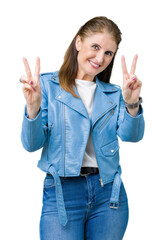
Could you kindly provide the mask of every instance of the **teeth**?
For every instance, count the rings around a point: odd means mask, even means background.
[[[91,64],[96,67],[97,67],[101,66],[94,63],[91,61],[90,62]]]

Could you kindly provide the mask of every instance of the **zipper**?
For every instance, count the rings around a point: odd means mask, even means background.
[[[63,161],[63,174],[65,178],[65,106],[63,103],[63,108],[64,122],[64,145],[63,154],[64,152]]]
[[[50,141],[51,133],[53,125],[53,123],[52,123],[50,128],[50,132],[49,137],[47,148],[47,161],[48,159],[48,150]]]
[[[104,185],[103,180],[102,182],[102,178],[100,173],[100,169],[99,165],[98,165],[99,169],[99,171],[100,179],[99,179],[101,187],[105,186]],[[97,160],[97,165],[98,163],[98,162]]]
[[[103,181],[102,180],[101,174],[100,173],[100,169],[99,165],[98,165],[99,171],[100,179],[99,179],[101,187],[105,186],[104,185]],[[98,164],[98,160],[97,163]]]
[[[97,160],[97,162],[99,170],[100,179],[99,180],[102,188],[104,185],[104,184],[102,180],[102,178],[100,172],[100,168],[98,162]],[[94,142],[92,137],[93,145],[94,146]],[[92,131],[93,133],[93,130]],[[96,148],[94,148],[94,149],[95,149]],[[95,152],[95,154],[96,154],[96,153]]]
[[[105,186],[104,185],[102,179],[101,178],[99,179],[101,187]],[[99,170],[99,172],[100,172],[100,171]]]
[[[102,117],[108,112],[113,109],[118,105],[116,104],[109,109],[95,121],[92,127],[92,131],[93,129],[93,128],[97,121]],[[103,180],[102,182],[102,178],[99,170],[100,179],[99,179],[101,187],[105,186],[104,185]],[[113,110],[110,115],[109,115],[105,121],[99,128],[100,129],[111,115],[112,113],[113,115],[114,110]],[[98,165],[99,169],[100,171],[100,169],[99,165]],[[98,164],[98,160],[97,163]]]
[[[115,105],[111,108],[100,117],[99,117],[93,125],[103,116],[108,112],[111,110],[112,110],[108,117],[107,117],[101,126],[100,125],[98,129],[100,129],[98,130],[102,129],[102,128],[111,115],[114,113],[114,108],[118,105]],[[100,179],[99,179],[101,187],[105,186],[104,185],[103,180],[102,182],[102,178],[99,170]],[[100,166],[99,169],[100,171]]]
[[[100,130],[104,125],[111,115],[113,115],[114,111],[114,109],[112,109],[111,113],[109,115],[101,125],[101,127],[100,125],[98,129]]]
[[[109,109],[102,115],[96,120],[92,126],[92,130],[94,126],[98,120],[102,117],[108,112],[116,107],[118,105],[115,105],[113,106]],[[109,116],[108,115],[108,117],[109,117]]]

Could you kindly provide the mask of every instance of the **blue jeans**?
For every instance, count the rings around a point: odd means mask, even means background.
[[[109,204],[112,188],[112,183],[108,183],[101,187],[99,179],[101,175],[97,174],[92,174],[84,176],[70,177],[60,177],[61,181],[65,205],[68,218],[68,222],[66,226],[62,226],[59,221],[58,214],[54,178],[47,174],[44,181],[43,196],[43,205],[40,223],[40,239],[43,240],[114,240],[122,240],[127,226],[129,213],[128,210],[128,202],[126,192],[123,183],[121,183],[119,202],[119,209],[114,209],[110,208]]]

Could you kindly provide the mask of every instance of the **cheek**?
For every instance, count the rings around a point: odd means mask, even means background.
[[[110,59],[106,59],[105,61],[105,65],[108,66],[111,62],[113,58],[112,56]]]
[[[105,70],[108,66],[108,64],[109,66],[113,58],[109,59],[107,59],[105,60],[103,65],[102,66],[101,71]]]
[[[110,63],[108,62],[104,62],[104,64],[102,66],[102,70],[106,69],[107,67]]]
[[[84,63],[84,55],[82,54],[81,53],[80,51],[77,57],[78,63],[79,65],[83,65]]]
[[[95,58],[95,53],[89,49],[87,49],[87,50],[83,52],[83,59],[88,60],[94,58]]]
[[[80,52],[79,53],[79,61],[84,64],[84,63],[89,57],[88,52],[82,51]]]

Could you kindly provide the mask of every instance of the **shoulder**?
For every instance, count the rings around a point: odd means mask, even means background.
[[[119,85],[111,83],[106,83],[110,89],[119,90],[121,90],[121,87]]]
[[[117,89],[121,89],[121,87],[119,85],[111,83],[108,84],[110,85],[117,88]]]
[[[100,89],[104,92],[108,93],[117,92],[121,91],[121,87],[118,85],[110,83],[103,82],[101,81],[97,78],[96,81],[97,84]]]
[[[58,73],[58,71],[54,71],[56,72],[52,72],[40,73],[39,78],[40,78],[40,82],[41,86],[45,87],[50,84],[50,82],[59,84]]]
[[[40,73],[39,77],[43,80],[48,80],[52,78],[54,74],[54,72],[49,72],[45,73]]]

